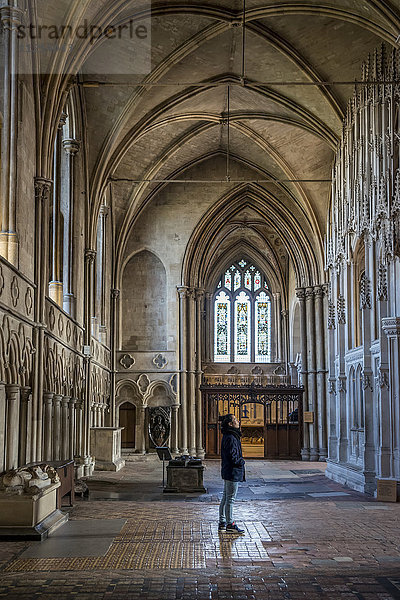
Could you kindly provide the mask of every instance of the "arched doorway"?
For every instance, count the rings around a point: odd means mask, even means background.
[[[135,405],[130,402],[125,402],[120,406],[119,411],[119,426],[123,428],[121,438],[121,444],[122,448],[127,448],[134,449],[136,445],[136,438],[135,434],[136,426],[136,409]]]

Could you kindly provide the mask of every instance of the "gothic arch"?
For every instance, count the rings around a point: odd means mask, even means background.
[[[152,381],[143,397],[143,403],[147,406],[172,406],[178,404],[175,396],[167,382],[160,380]]]

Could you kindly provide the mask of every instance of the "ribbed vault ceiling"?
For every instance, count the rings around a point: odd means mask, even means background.
[[[226,117],[228,105],[228,85],[230,90],[230,150],[233,158],[251,168],[255,180],[270,178],[301,180],[297,183],[283,183],[275,187],[280,196],[285,191],[287,203],[301,204],[319,244],[323,236],[330,190],[331,165],[347,101],[352,93],[352,85],[305,85],[310,83],[354,81],[359,76],[363,60],[382,43],[394,44],[399,32],[400,0],[368,0],[294,1],[246,0],[245,78],[243,82],[242,41],[242,0],[222,0],[213,3],[196,0],[185,3],[169,0],[152,4],[152,72],[142,76],[97,76],[98,87],[87,87],[88,75],[81,78],[87,113],[88,162],[91,184],[91,196],[97,203],[110,179],[123,180],[190,178],[191,166],[214,154],[226,156],[228,146]],[[113,181],[118,198],[118,229],[123,240],[136,213],[162,184],[150,182]],[[134,17],[139,24],[144,12],[136,1],[109,0],[98,4],[98,12],[107,10],[109,21],[117,24]],[[77,67],[81,67],[87,48],[74,55]],[[75,4],[81,19],[85,14],[85,2]],[[209,179],[208,161],[204,160],[203,179]],[[109,60],[124,60],[123,55]],[[88,3],[91,12],[95,3]]]

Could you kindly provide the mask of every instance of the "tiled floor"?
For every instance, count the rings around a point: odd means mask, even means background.
[[[98,473],[88,482],[90,490],[89,500],[79,499],[70,516],[71,522],[53,538],[43,543],[0,543],[0,598],[15,599],[39,598],[61,600],[77,596],[81,599],[199,600],[212,599],[258,600],[267,599],[384,599],[400,598],[400,504],[381,503],[332,482],[323,476],[324,464],[318,463],[247,461],[247,482],[242,484],[235,509],[237,522],[245,529],[245,536],[217,533],[218,500],[221,490],[218,461],[208,461],[205,475],[206,495],[163,495],[161,487],[161,465],[154,459],[140,457],[118,473]]]

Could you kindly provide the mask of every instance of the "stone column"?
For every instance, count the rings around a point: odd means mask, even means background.
[[[6,428],[6,398],[5,385],[0,382],[0,473],[6,470],[5,463],[6,458],[5,455]]]
[[[140,409],[141,425],[142,423],[141,434],[141,438],[140,443],[141,441],[140,452],[142,455],[146,454],[146,419],[145,420],[146,412],[146,406],[141,406]]]
[[[204,300],[204,290],[199,289],[196,293],[196,392],[196,456],[204,460],[205,453],[203,445],[203,415],[202,396],[200,388],[202,381],[202,342],[203,338],[202,333],[203,328]]]
[[[62,440],[61,453],[61,459],[64,460],[70,458],[69,445],[69,425],[68,420],[69,404],[70,398],[66,396],[62,396],[61,415]]]
[[[7,414],[6,431],[6,470],[12,469],[18,467],[19,426],[19,416],[20,394],[20,387],[17,385],[6,385]]]
[[[75,319],[76,313],[74,286],[74,248],[75,244],[74,235],[75,194],[75,162],[74,158],[79,151],[81,143],[74,139],[68,138],[63,140],[63,147],[68,157],[69,188],[68,192],[69,198],[69,203],[68,220],[64,224],[64,240],[68,243],[64,243],[64,255],[63,278],[64,284],[63,309]]]
[[[389,365],[389,338],[385,332],[384,327],[380,327],[378,332],[380,343],[380,363],[378,372],[376,375],[376,388],[378,392],[378,412],[377,419],[380,424],[379,431],[379,438],[377,446],[377,465],[378,475],[383,478],[387,478],[394,477],[393,460],[393,444],[392,433],[393,429],[392,416],[392,408],[390,378]],[[384,323],[388,313],[388,271],[386,265],[380,264],[378,268],[377,299],[379,310],[378,322]],[[390,326],[389,331],[393,331]]]
[[[282,324],[282,361],[285,365],[289,365],[289,320],[289,311],[285,309],[281,310]]]
[[[346,310],[346,304],[344,296],[340,292],[343,285],[342,283],[338,290],[337,305],[337,362],[337,382],[336,405],[336,411],[338,423],[339,459],[340,463],[347,463],[349,447],[348,432],[347,399],[347,379],[345,369],[345,350]]]
[[[69,403],[69,458],[74,458],[76,451],[75,443],[76,431],[76,409],[77,399],[71,397]]]
[[[96,251],[88,248],[85,251],[85,271],[84,275],[85,291],[85,345],[90,347],[92,318],[94,306],[93,302],[94,290],[94,267],[96,255]],[[83,439],[83,459],[85,467],[85,473],[89,473],[91,460],[90,455],[90,409],[92,394],[91,387],[92,383],[91,370],[91,359],[88,357],[84,359],[85,379],[85,384],[84,405],[82,431]]]
[[[299,301],[300,315],[301,360],[301,383],[304,387],[303,402],[303,413],[308,411],[308,391],[307,368],[307,324],[306,315],[305,292],[305,288],[298,288],[296,291],[296,295]],[[302,460],[310,460],[310,441],[308,424],[304,423],[303,436],[303,446],[301,452]]]
[[[103,343],[106,343],[106,336],[107,332],[106,321],[106,293],[105,295],[106,277],[107,251],[107,227],[106,227],[109,210],[108,206],[102,205],[100,209],[101,249],[101,273],[100,306],[100,327],[99,325],[100,338]]]
[[[179,425],[178,421],[179,415],[179,405],[173,405],[171,408],[171,454],[179,454],[178,441],[178,431]]]
[[[52,181],[39,176],[34,179],[35,191],[35,269],[36,299],[34,310],[36,325],[33,330],[33,346],[35,350],[33,357],[32,400],[32,432],[31,461],[42,461],[43,408],[43,396],[44,354],[45,304],[48,282],[48,232],[49,210],[49,198]]]
[[[308,399],[309,411],[313,412],[314,416],[314,422],[309,425],[310,445],[310,461],[318,461],[318,443],[317,434],[318,414],[317,397],[316,374],[316,350],[315,327],[314,291],[311,286],[306,289],[306,304],[307,326],[307,355]]]
[[[324,290],[322,286],[317,286],[314,288],[315,298],[316,339],[316,360],[317,382],[317,393],[318,409],[317,413],[318,423],[317,427],[318,439],[318,453],[320,461],[325,461],[327,457],[327,441],[326,418],[326,375],[325,352],[325,338],[324,315],[323,304],[324,294]]]
[[[275,326],[276,337],[275,340],[275,362],[282,362],[282,345],[281,322],[281,296],[279,292],[275,292],[277,293],[273,293],[274,306]]]
[[[29,413],[29,404],[31,391],[31,387],[21,387],[20,392],[20,429],[19,440],[20,438],[19,447],[19,458],[18,462],[20,466],[30,462],[30,444],[31,430],[30,423],[28,419]]]
[[[391,423],[392,447],[393,454],[391,458],[392,466],[392,471],[391,476],[400,481],[400,404],[399,406],[400,393],[400,317],[387,317],[382,319],[382,327],[388,339],[389,377],[388,385],[390,392]]]
[[[338,458],[338,445],[337,424],[336,401],[336,380],[335,357],[335,336],[336,322],[335,307],[330,296],[328,303],[328,323],[327,321],[328,331],[329,361],[328,392],[329,396],[328,419],[329,434],[328,449],[328,459],[337,462]]]
[[[61,412],[61,403],[63,396],[59,394],[54,394],[53,399],[53,450],[51,460],[59,460],[63,458],[61,454],[62,427]]]
[[[84,404],[82,400],[78,399],[76,403],[76,425],[75,448],[75,457],[82,459],[83,455],[82,435],[83,431],[83,408]]]
[[[60,202],[61,194],[61,158],[62,130],[67,118],[67,113],[62,113],[58,128],[54,147],[53,176],[54,181],[53,190],[52,226],[51,239],[51,279],[49,283],[49,297],[60,306],[63,306],[63,285],[61,268],[62,260],[62,249],[63,247],[62,240]]]
[[[47,461],[51,460],[56,457],[52,453],[53,431],[53,399],[54,393],[44,392],[43,397],[44,411],[44,424],[43,422],[44,436],[43,459]]]
[[[188,303],[188,319],[187,336],[188,358],[188,420],[189,442],[189,453],[192,457],[196,455],[196,439],[197,435],[196,426],[196,408],[195,404],[196,400],[196,337],[197,333],[196,328],[196,289],[191,289],[189,294]]]
[[[371,329],[372,295],[371,282],[369,274],[373,267],[370,260],[370,248],[372,241],[369,235],[364,235],[365,247],[365,272],[364,285],[360,284],[360,304],[362,315],[363,349],[363,381],[362,379],[364,402],[364,433],[365,437],[364,454],[364,493],[373,493],[376,489],[376,467],[375,458],[376,454],[375,435],[376,424],[373,387],[373,377],[371,351]]]
[[[181,286],[183,287],[178,287],[179,301],[179,349],[180,371],[180,383],[179,387],[180,405],[180,423],[181,427],[180,436],[180,448],[182,454],[188,454],[187,439],[188,441],[187,429],[187,412],[188,392],[187,369],[187,313],[188,291],[187,287]]]
[[[3,74],[3,96],[4,100],[2,110],[3,115],[1,147],[1,185],[0,196],[2,201],[1,207],[0,254],[14,265],[18,266],[18,241],[16,229],[16,198],[17,164],[18,112],[18,79],[19,41],[17,36],[18,28],[21,23],[22,11],[15,6],[1,6],[0,11],[0,18],[3,30],[2,36],[4,53]]]
[[[110,316],[111,328],[111,333],[110,337],[111,343],[111,387],[110,410],[110,422],[111,426],[115,427],[117,422],[116,415],[116,409],[115,405],[116,401],[115,394],[115,385],[116,363],[116,350],[119,346],[119,304],[120,290],[116,289],[111,289],[111,312]]]
[[[212,300],[213,294],[207,291],[205,294],[204,306],[205,328],[205,361],[208,363],[212,361],[214,353],[213,352],[214,336],[212,318],[213,311],[212,306]]]

